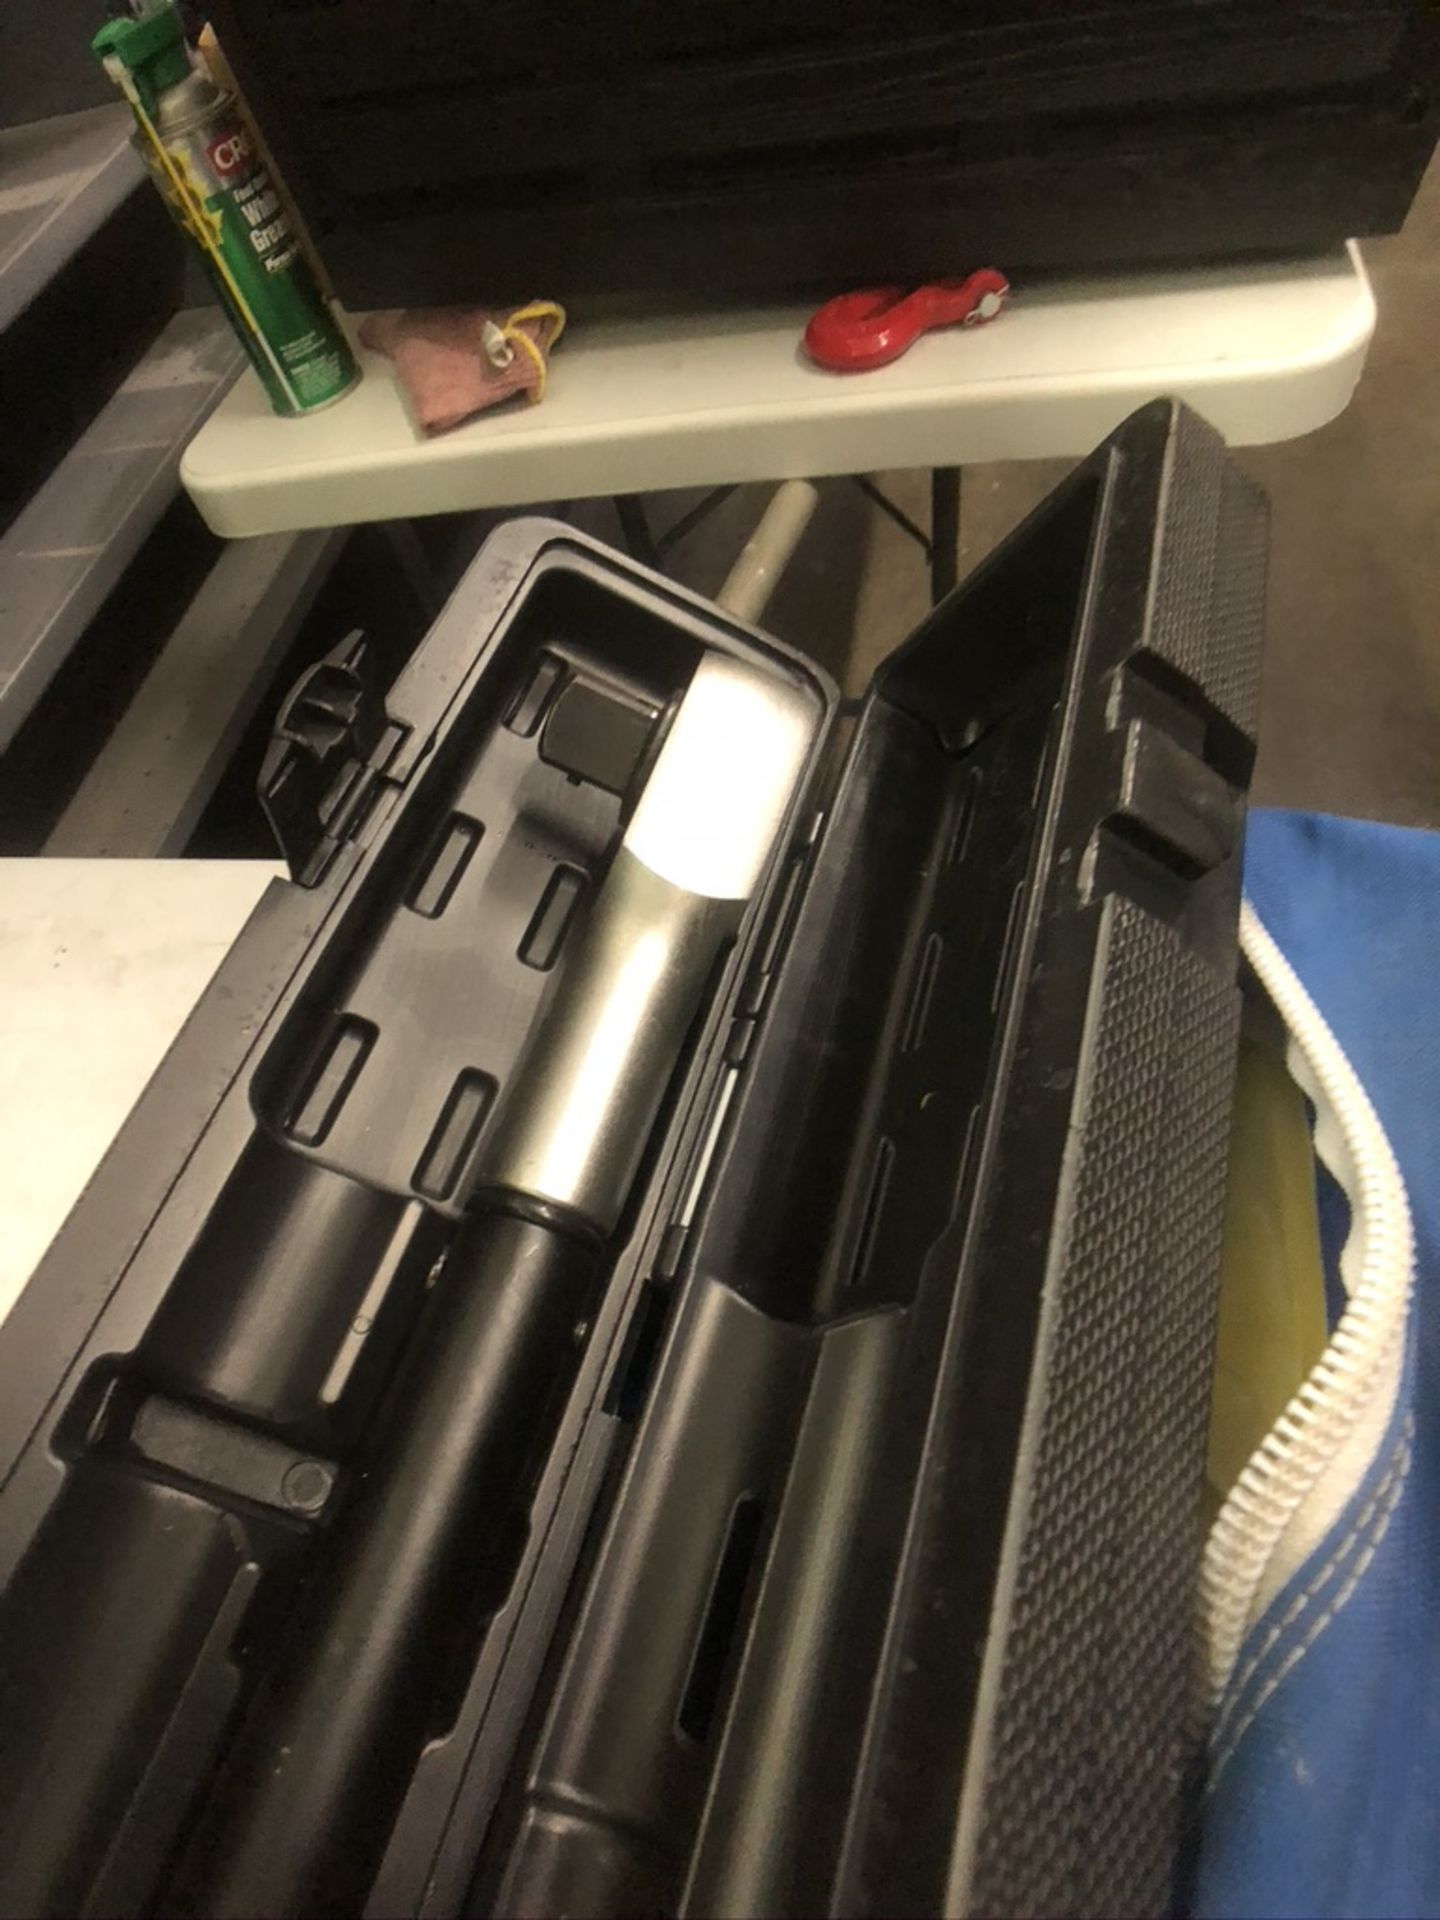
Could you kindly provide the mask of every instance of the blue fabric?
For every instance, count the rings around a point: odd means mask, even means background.
[[[1398,1410],[1369,1473],[1330,1537],[1269,1609],[1246,1641],[1217,1731],[1202,1839],[1197,1905],[1203,1915],[1440,1915],[1440,1112],[1440,834],[1309,815],[1259,811],[1251,815],[1246,848],[1246,887],[1259,915],[1331,1026],[1376,1107],[1407,1184],[1415,1229],[1417,1296]]]

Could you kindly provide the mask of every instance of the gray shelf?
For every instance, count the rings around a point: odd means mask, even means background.
[[[173,631],[44,847],[48,856],[172,857],[183,851],[233,751],[348,537],[344,531],[322,530],[233,543],[225,548]]]
[[[244,354],[221,315],[212,309],[180,312],[171,320],[0,539],[0,750],[6,746],[174,496],[179,458],[188,441],[233,381]]]
[[[102,107],[0,131],[0,332],[11,324],[131,193],[147,186],[145,169],[131,141],[133,122],[127,108],[119,105]]]

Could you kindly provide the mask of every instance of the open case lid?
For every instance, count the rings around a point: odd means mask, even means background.
[[[1236,1011],[1234,925],[1259,665],[1263,506],[1195,417],[1161,402],[1129,420],[881,669],[846,740],[833,690],[798,658],[562,527],[520,521],[497,534],[383,703],[349,650],[289,703],[263,785],[299,880],[266,896],[0,1335],[0,1906],[29,1911],[709,1912],[1158,1910],[1168,1901],[1179,1827],[1209,1349]],[[445,1295],[455,1228],[577,903],[604,868],[659,721],[707,648],[781,675],[813,705],[816,740],[764,881],[725,960],[651,1156],[557,1373],[504,1475],[458,1489],[474,1551],[441,1579],[397,1550],[390,1592],[424,1595],[398,1722],[356,1718],[375,1679],[359,1648],[326,1642],[322,1600],[376,1461],[412,1428],[416,1327]],[[284,1798],[223,1884],[204,1871],[213,1810],[296,1652],[344,1673],[345,1710],[302,1725]],[[344,1728],[385,1730],[347,1754]]]

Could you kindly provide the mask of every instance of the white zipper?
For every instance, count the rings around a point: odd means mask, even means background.
[[[1363,1087],[1324,1019],[1247,899],[1241,913],[1241,948],[1289,1029],[1288,1070],[1315,1105],[1315,1150],[1350,1199],[1351,1229],[1339,1264],[1348,1302],[1321,1358],[1242,1471],[1211,1528],[1202,1564],[1202,1608],[1208,1646],[1208,1711],[1218,1707],[1246,1635],[1266,1607],[1325,1537],[1370,1467],[1395,1410],[1413,1282],[1412,1228],[1404,1183],[1386,1135]]]

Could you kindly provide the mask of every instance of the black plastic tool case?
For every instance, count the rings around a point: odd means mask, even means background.
[[[558,524],[517,521],[495,536],[383,702],[354,651],[323,668],[288,706],[264,781],[296,874],[264,898],[0,1335],[0,1911],[57,1913],[690,1914],[1155,1911],[1168,1905],[1184,1808],[1200,1475],[1236,995],[1237,875],[1260,657],[1264,506],[1202,422],[1165,402],[1136,414],[883,666],[855,717],[805,661]],[[550,984],[561,975],[669,708],[706,647],[767,665],[814,701],[816,743],[768,872],[715,982],[618,1232],[592,1249],[472,1193],[489,1125]],[[514,1252],[505,1284],[471,1285],[476,1224]]]

